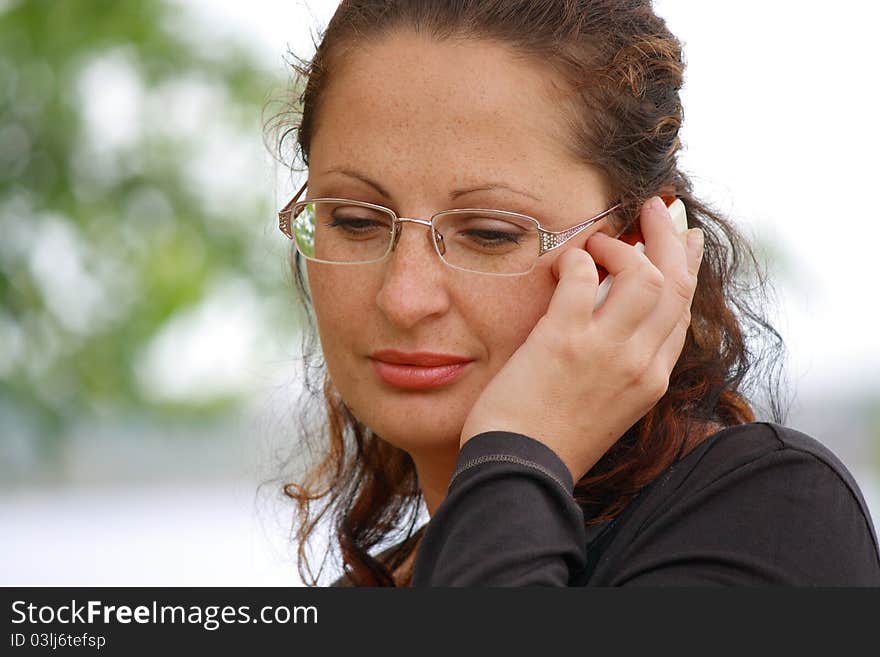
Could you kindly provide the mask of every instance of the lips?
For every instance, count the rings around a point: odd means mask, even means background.
[[[473,359],[454,355],[429,352],[403,352],[395,350],[383,350],[372,353],[371,358],[391,364],[420,366],[421,367],[432,367],[465,363]]]
[[[379,379],[388,385],[405,390],[426,390],[450,384],[462,375],[472,359],[456,355],[427,352],[403,352],[395,350],[380,350],[370,355],[373,368]]]

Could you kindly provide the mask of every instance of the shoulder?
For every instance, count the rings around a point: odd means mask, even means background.
[[[658,483],[662,487],[666,483],[690,494],[703,493],[702,498],[711,493],[737,500],[764,504],[770,511],[785,512],[790,515],[799,515],[809,510],[825,521],[833,522],[843,514],[850,516],[854,521],[864,523],[876,546],[875,534],[869,511],[859,487],[850,471],[830,449],[814,437],[790,427],[770,422],[755,422],[726,428],[711,436],[693,452],[669,469]]]
[[[640,577],[640,581],[662,580],[661,572],[685,581],[692,576],[733,583],[828,584],[880,582],[880,558],[873,524],[861,492],[851,473],[833,452],[815,438],[789,427],[764,421],[725,428],[711,436],[649,485],[619,520],[616,534],[603,559],[607,566],[617,561],[613,579]],[[687,570],[671,566],[688,563]]]
[[[857,483],[848,469],[830,449],[814,437],[790,427],[771,422],[755,422],[725,428],[710,436],[690,454],[672,467],[665,477],[688,481],[692,485],[707,484],[719,478],[744,470],[758,470],[771,464],[788,468],[798,464],[829,480],[835,481],[853,493],[864,507]],[[781,484],[782,480],[770,479],[767,483]]]

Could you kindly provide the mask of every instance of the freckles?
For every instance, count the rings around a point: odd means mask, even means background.
[[[470,297],[467,304],[466,320],[479,334],[490,353],[490,357],[502,357],[506,359],[524,342],[537,322],[545,313],[555,285],[555,278],[548,272],[536,271],[535,275],[503,281],[493,281],[493,285],[487,287],[485,293]]]
[[[374,303],[374,294],[366,279],[353,280],[349,272],[315,267],[309,271],[309,277],[312,300],[319,335],[327,358],[333,359],[343,345],[352,342],[355,335],[361,333]]]

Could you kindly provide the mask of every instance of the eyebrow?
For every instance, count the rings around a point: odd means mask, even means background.
[[[536,196],[522,190],[511,187],[503,183],[495,182],[490,182],[479,186],[462,188],[454,190],[451,194],[451,198],[454,200],[464,195],[480,191],[504,190],[518,194],[527,197],[536,201],[541,201]],[[365,175],[353,170],[342,168],[332,168],[325,171],[325,173],[338,173],[359,180],[372,187],[383,196],[390,199],[391,195],[383,188],[381,184]]]

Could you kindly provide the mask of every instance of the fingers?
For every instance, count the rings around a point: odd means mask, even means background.
[[[595,314],[611,331],[615,341],[625,342],[638,333],[644,349],[660,355],[661,361],[668,364],[670,373],[680,353],[690,321],[690,308],[696,288],[697,275],[702,257],[702,233],[698,229],[690,232],[699,234],[698,243],[687,247],[685,234],[678,234],[662,201],[658,197],[659,206],[649,201],[641,208],[640,223],[645,242],[644,252],[601,233],[596,233],[589,238],[586,252],[580,249],[570,249],[560,254],[553,266],[559,282],[548,309],[549,315],[572,326],[585,326]],[[595,264],[602,265],[615,278],[604,306],[593,312],[598,280]]]
[[[643,213],[642,230],[646,240],[646,254],[662,273],[664,280],[663,291],[649,318],[638,331],[644,331],[648,340],[655,340],[659,337],[662,341],[657,351],[658,366],[668,368],[664,371],[670,374],[680,355],[691,319],[690,309],[696,289],[698,272],[702,257],[702,232],[697,229],[690,233],[696,240],[688,244],[688,234],[679,234],[671,223],[666,209],[649,204],[648,212]]]
[[[691,280],[692,288],[685,304],[685,310],[678,315],[673,328],[666,340],[661,346],[657,354],[658,360],[667,367],[666,371],[671,373],[680,356],[686,337],[687,331],[690,325],[691,315],[690,309],[696,289],[698,273],[703,254],[704,239],[702,232],[698,229],[693,229],[689,232],[686,246],[688,275]]]
[[[678,233],[676,228],[672,223],[668,210],[660,198],[655,196],[646,203],[641,213],[641,231],[644,236],[646,248],[645,253],[648,258],[661,272],[666,277],[683,275],[687,270],[687,257],[684,246],[685,242],[684,236]]]
[[[589,253],[579,248],[573,248],[560,253],[553,263],[552,269],[558,280],[556,288],[550,301],[546,315],[554,320],[562,322],[564,326],[585,327],[591,319],[596,292],[599,283],[597,270],[594,262]]]
[[[621,341],[629,338],[650,313],[656,304],[663,287],[663,277],[660,272],[642,252],[626,243],[598,233],[590,237],[586,246],[596,262],[605,267],[614,278],[604,305],[596,313],[612,330],[614,335]]]
[[[665,359],[670,357],[676,340],[680,339],[679,352],[690,320],[689,310],[693,299],[702,251],[702,244],[697,245],[692,252],[686,248],[686,238],[673,224],[666,207],[658,197],[654,197],[643,205],[640,215],[640,226],[645,245],[643,254],[620,241],[592,235],[587,246],[596,262],[604,266],[614,277],[607,303],[595,313],[606,321],[620,340],[628,339],[637,333],[643,334],[645,349],[655,352],[666,345]],[[678,332],[673,340],[667,340],[674,331]]]
[[[657,196],[646,203],[641,216],[641,226],[646,245],[646,255],[662,275],[663,282],[661,295],[644,330],[652,331],[664,337],[669,335],[680,321],[683,315],[688,313],[695,289],[697,272],[699,261],[691,263],[686,244],[686,235],[678,233],[672,223],[667,208]]]

